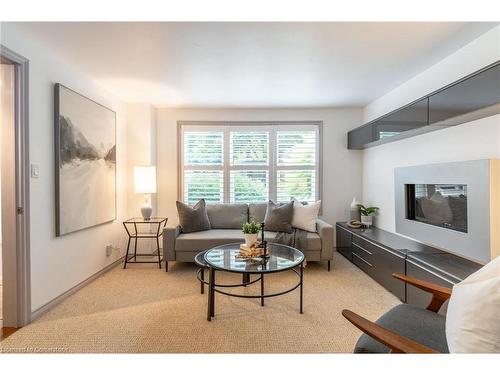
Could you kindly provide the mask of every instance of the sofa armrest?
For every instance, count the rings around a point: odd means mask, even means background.
[[[176,261],[175,250],[175,242],[177,238],[181,232],[181,226],[177,226],[175,227],[168,227],[163,230],[163,248],[164,258],[168,261]]]
[[[317,219],[316,223],[318,235],[320,236],[322,245],[321,256],[321,260],[329,260],[333,259],[333,242],[334,230],[333,226],[320,219]]]

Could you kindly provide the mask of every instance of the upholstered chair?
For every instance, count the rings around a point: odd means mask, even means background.
[[[396,306],[384,314],[374,323],[349,310],[343,310],[341,314],[364,333],[359,339],[354,349],[354,353],[449,353],[445,329],[445,316],[437,313],[445,301],[451,297],[452,289],[399,274],[393,274],[394,277],[427,292],[432,293],[433,297],[429,305],[425,308],[404,304]]]

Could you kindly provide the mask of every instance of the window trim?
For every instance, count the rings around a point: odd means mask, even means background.
[[[294,127],[303,131],[308,127],[317,129],[317,140],[318,144],[316,172],[316,188],[317,200],[322,200],[323,194],[323,121],[213,121],[185,121],[179,120],[177,123],[177,200],[183,202],[183,188],[184,184],[183,167],[183,155],[184,151],[183,134],[183,126],[206,131],[211,128],[219,130],[224,128],[223,149],[223,154],[224,160],[223,165],[220,170],[224,171],[228,165],[227,171],[237,170],[239,166],[230,166],[229,154],[229,146],[230,142],[228,133],[230,132],[231,127],[246,127],[254,129],[256,126],[263,130],[290,130]],[[281,166],[277,168],[276,161],[276,149],[269,149],[269,166],[255,166],[255,169],[262,169],[269,170],[269,189],[270,193],[269,198],[275,202],[277,197],[272,194],[277,193],[276,176],[277,169],[297,169],[296,166]],[[224,173],[224,190],[223,194],[225,203],[230,203],[230,173]],[[273,138],[277,132],[270,131],[269,146],[277,144]],[[212,165],[210,169],[218,169]],[[240,169],[248,169],[247,165]],[[203,169],[203,167],[196,167],[196,169]]]

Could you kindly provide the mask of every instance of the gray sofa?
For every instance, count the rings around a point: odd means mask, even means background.
[[[163,245],[166,270],[168,271],[168,261],[187,262],[193,262],[196,255],[200,252],[219,245],[236,242],[244,243],[242,227],[245,222],[252,220],[258,222],[263,222],[267,206],[264,202],[254,204],[221,204],[207,205],[207,211],[212,229],[198,232],[182,233],[180,226],[165,228],[163,234]],[[317,233],[307,232],[306,248],[304,251],[307,261],[327,261],[330,271],[330,262],[333,258],[333,226],[319,219],[317,219]],[[271,242],[277,233],[265,231],[266,240]]]

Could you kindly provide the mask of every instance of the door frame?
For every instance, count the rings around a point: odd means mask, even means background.
[[[14,66],[14,92],[15,104],[14,108],[15,130],[15,189],[17,213],[16,218],[16,265],[12,280],[7,280],[11,287],[15,287],[15,301],[3,301],[9,303],[8,317],[4,314],[3,318],[4,326],[21,327],[31,322],[31,287],[30,252],[30,207],[29,194],[30,190],[29,127],[29,60],[0,44],[0,56],[2,63],[7,63]],[[4,287],[6,281],[4,276]]]

